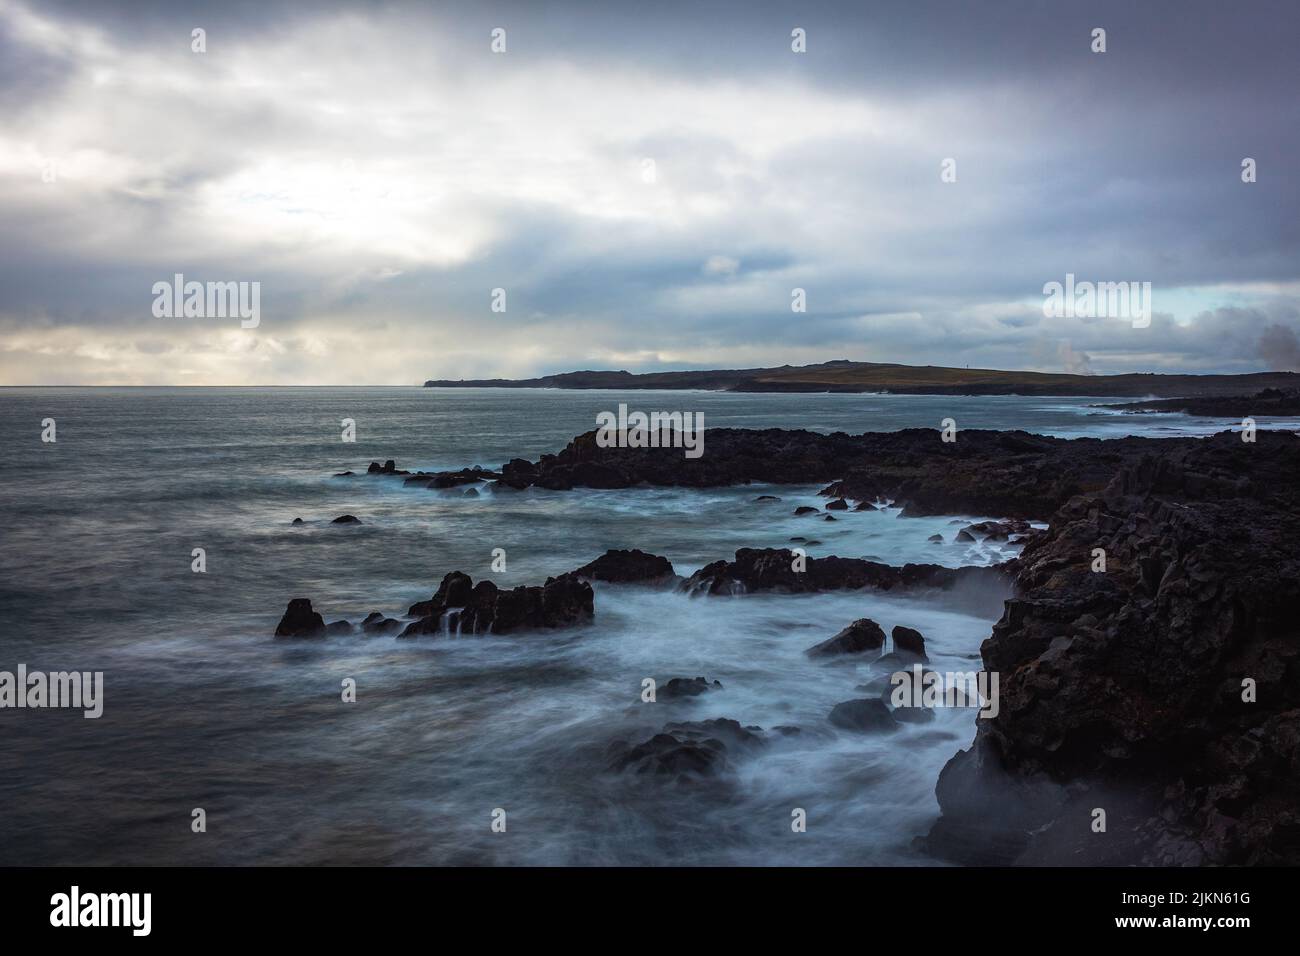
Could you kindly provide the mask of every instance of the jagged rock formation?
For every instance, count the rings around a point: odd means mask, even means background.
[[[325,632],[325,624],[322,616],[313,610],[311,599],[297,598],[291,600],[275,631],[275,637],[312,637],[323,636]]]
[[[1143,457],[1123,467],[1105,489],[1073,500],[1053,517],[1049,531],[1032,539],[1018,561],[1017,590],[982,650],[986,669],[1001,674],[1000,712],[980,722],[974,747],[952,758],[936,787],[943,814],[927,841],[932,853],[967,863],[1300,864],[1300,626],[1294,610],[1300,597],[1300,440],[1291,434],[1261,432],[1252,445],[1229,433]],[[1106,833],[1092,831],[1096,809],[1106,810]]]
[[[978,582],[1001,588],[1005,586],[1008,566],[950,568],[932,564],[909,564],[899,567],[857,558],[802,558],[802,570],[796,570],[795,553],[788,549],[745,549],[736,551],[734,561],[721,560],[710,563],[690,576],[682,586],[694,594],[725,595],[769,591],[797,593],[865,589],[886,590],[920,588],[952,589],[960,584]]]
[[[676,582],[678,578],[670,561],[666,558],[636,549],[626,550],[610,550],[596,559],[566,575],[586,579],[610,583],[666,584]]]
[[[1061,439],[1018,431],[959,431],[955,442],[943,442],[938,430],[917,429],[852,436],[844,433],[822,434],[799,430],[708,429],[702,457],[688,460],[680,448],[598,447],[594,430],[577,437],[557,455],[545,455],[535,463],[516,458],[502,467],[500,483],[516,488],[535,486],[551,489],[631,487],[642,483],[661,486],[705,487],[756,482],[783,484],[833,482],[822,494],[867,503],[891,498],[909,514],[991,513],[1010,518],[1045,520],[1072,495],[1101,489],[1122,464],[1160,447],[1184,444],[1195,439]]]
[[[409,613],[420,618],[402,631],[402,637],[453,632],[468,634],[492,632],[502,634],[526,628],[557,628],[588,622],[594,618],[594,597],[590,584],[569,576],[548,579],[543,586],[523,586],[508,590],[499,589],[492,581],[480,581],[476,586],[469,576],[460,572],[452,572],[445,576],[433,599],[413,605]]]

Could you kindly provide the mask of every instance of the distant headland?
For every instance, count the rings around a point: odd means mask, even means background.
[[[1300,389],[1300,374],[1289,372],[1266,372],[1230,375],[1140,373],[1097,375],[922,366],[837,360],[813,365],[766,368],[676,371],[634,374],[628,371],[575,371],[525,379],[427,380],[424,387],[554,388],[561,389],[695,389],[741,392],[881,392],[901,394],[1014,395],[1204,397],[1248,394],[1267,388]]]

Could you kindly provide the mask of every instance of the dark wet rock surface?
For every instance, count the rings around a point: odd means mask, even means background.
[[[624,550],[611,550],[585,565],[567,574],[575,577],[610,583],[632,583],[660,585],[673,582],[678,579],[671,562],[666,558],[636,549]]]
[[[658,686],[656,693],[656,701],[665,701],[696,697],[711,691],[722,689],[722,684],[718,680],[709,681],[706,677],[698,676],[694,678],[675,677]]]
[[[1198,439],[1061,439],[1018,431],[959,430],[956,442],[942,442],[939,430],[915,429],[858,435],[813,433],[806,430],[710,428],[702,457],[687,460],[679,448],[598,447],[594,430],[578,436],[557,454],[545,455],[535,463],[516,458],[501,469],[501,482],[522,488],[530,485],[559,490],[581,487],[626,488],[638,485],[704,487],[749,483],[796,484],[830,481],[826,495],[858,502],[865,511],[871,501],[892,500],[909,515],[990,514],[1044,521],[1073,495],[1101,490],[1121,466],[1159,448],[1163,451]]]
[[[891,636],[895,653],[904,658],[910,658],[914,661],[928,661],[923,634],[912,628],[904,626],[895,626],[891,632]]]
[[[398,633],[403,627],[402,622],[396,619],[388,617],[377,611],[372,611],[361,623],[361,629],[367,634],[379,635],[394,634]]]
[[[925,842],[929,853],[964,863],[1299,864],[1300,845],[1300,640],[1294,612],[1300,593],[1300,439],[1262,429],[1252,444],[1229,432],[1210,438],[1059,439],[1015,431],[961,430],[953,443],[923,428],[855,436],[782,430],[709,429],[705,456],[687,460],[678,449],[598,448],[591,431],[535,463],[516,458],[500,469],[498,487],[555,489],[822,483],[830,502],[890,502],[906,515],[1001,515],[999,521],[957,521],[956,541],[1023,543],[1020,557],[993,568],[897,567],[857,558],[809,558],[798,572],[790,549],[743,549],[692,574],[683,586],[696,595],[928,588],[1015,592],[983,648],[985,669],[1001,675],[999,713],[978,721],[974,745],[948,762],[936,788],[943,814]],[[616,759],[619,769],[681,777],[716,776],[753,742],[722,730],[670,725]],[[927,718],[872,694],[837,706],[828,722],[842,730],[880,731]],[[870,666],[878,672],[906,667],[926,652],[905,633]],[[498,610],[494,585],[470,585],[467,605]],[[527,593],[506,603],[524,611],[505,618],[531,620],[540,599]],[[314,633],[318,619],[285,613],[293,632]],[[1108,832],[1091,832],[1091,809],[1108,808]],[[1105,551],[1106,571],[1093,570],[1096,548]],[[1243,701],[1243,681],[1253,682],[1254,700]]]
[[[614,741],[609,748],[609,767],[612,771],[654,775],[683,782],[696,778],[714,777],[731,772],[735,758],[762,747],[765,742],[760,727],[745,727],[734,719],[718,718],[710,720],[668,723],[661,732],[638,744],[629,745],[624,741]]]
[[[402,630],[402,638],[426,635],[491,633],[504,634],[523,629],[549,629],[572,626],[588,622],[594,618],[594,597],[590,584],[570,576],[548,579],[543,586],[522,586],[504,591],[488,580],[475,583],[463,572],[452,572],[446,576],[431,600],[413,605],[409,614],[420,618]]]
[[[999,566],[950,568],[932,564],[908,564],[898,567],[862,559],[832,556],[823,558],[806,557],[803,570],[795,570],[795,554],[789,549],[746,549],[737,550],[734,561],[715,561],[688,577],[683,587],[693,593],[725,595],[772,591],[796,593],[862,589],[899,590],[927,588],[951,589],[965,582],[976,582],[999,588],[1006,586],[1007,571]]]
[[[862,733],[887,733],[897,729],[897,724],[887,705],[878,698],[863,698],[842,702],[834,706],[827,717],[830,723],[842,729]]]
[[[275,637],[312,637],[323,636],[325,632],[325,624],[321,615],[313,610],[311,599],[297,598],[291,600],[275,631]]]
[[[885,640],[884,630],[874,620],[864,618],[855,621],[831,638],[807,649],[806,654],[815,657],[833,657],[880,652]]]
[[[487,481],[502,479],[502,473],[486,469],[479,465],[451,471],[429,472],[414,472],[396,467],[395,461],[390,459],[381,464],[376,461],[371,462],[367,470],[368,475],[403,477],[405,486],[426,487],[433,489],[447,489]],[[352,472],[344,472],[340,476],[352,475]]]
[[[1052,518],[1050,530],[1032,537],[1018,561],[1017,591],[982,649],[986,669],[1001,674],[1000,711],[993,719],[979,721],[975,744],[949,761],[936,787],[943,815],[927,841],[932,854],[965,863],[1046,862],[1173,865],[1299,864],[1300,855],[1300,633],[1295,614],[1300,586],[1300,438],[1262,431],[1252,444],[1231,433],[1168,448],[1126,464],[1105,488],[1074,499]],[[1091,832],[1091,812],[1096,807],[1107,809],[1107,833]],[[1097,547],[1105,551],[1106,571],[1093,571]],[[1255,702],[1242,700],[1246,680],[1255,682]]]

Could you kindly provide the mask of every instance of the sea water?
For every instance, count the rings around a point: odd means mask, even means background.
[[[370,461],[394,458],[402,469],[451,469],[555,452],[618,404],[704,413],[705,425],[863,432],[915,427],[1012,428],[1063,436],[1212,434],[1232,423],[1174,415],[1124,415],[1092,407],[1107,399],[388,388],[0,388],[0,669],[104,672],[102,717],[86,721],[79,710],[0,711],[0,864],[928,864],[912,844],[937,818],[934,785],[942,765],[974,737],[975,710],[952,709],[883,737],[846,733],[827,723],[828,711],[876,674],[865,663],[813,661],[803,651],[861,617],[922,631],[936,671],[979,670],[979,652],[1006,594],[902,595],[851,593],[694,598],[670,591],[597,584],[593,624],[560,631],[413,640],[352,635],[293,642],[271,637],[289,598],[309,597],[328,621],[403,612],[454,569],[505,587],[540,583],[617,547],[664,554],[682,575],[744,547],[782,547],[803,536],[809,554],[962,565],[1003,561],[1017,550],[1005,544],[953,542],[963,524],[998,514],[902,518],[896,510],[839,513],[836,523],[791,514],[799,504],[823,505],[817,485],[692,489],[433,491],[363,474]],[[765,729],[766,747],[731,759],[728,773],[696,784],[609,770],[611,742],[645,740],[668,723],[717,717]],[[642,703],[642,681],[680,676],[721,681],[722,689],[683,702]],[[42,420],[55,419],[56,442],[41,442]],[[806,833],[791,829],[793,810],[806,811]],[[341,700],[345,680],[356,681],[356,703]],[[355,421],[356,442],[342,442],[345,418]],[[505,549],[506,570],[491,570],[495,548]],[[329,523],[344,512],[361,518],[360,526]],[[496,810],[505,810],[505,833],[491,829]],[[194,572],[194,549],[203,549],[207,570]]]

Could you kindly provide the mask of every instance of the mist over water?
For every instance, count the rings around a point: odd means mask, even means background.
[[[393,458],[406,470],[456,468],[554,452],[622,401],[632,409],[703,411],[706,427],[795,427],[855,433],[908,427],[1015,428],[1056,435],[1209,434],[1231,424],[1171,415],[1118,415],[1089,408],[1105,399],[339,388],[173,389],[0,389],[0,669],[104,671],[104,717],[86,721],[79,711],[0,711],[0,863],[793,864],[928,863],[910,847],[938,814],[932,790],[941,766],[974,736],[974,710],[939,710],[935,720],[880,737],[846,734],[827,723],[828,710],[878,674],[865,664],[812,661],[802,651],[861,617],[923,631],[935,670],[973,670],[1004,595],[829,594],[694,598],[668,591],[597,584],[595,623],[566,631],[409,641],[357,635],[294,643],[270,637],[290,597],[309,597],[326,619],[358,621],[373,609],[399,617],[453,569],[512,588],[578,567],[610,548],[639,548],[668,557],[682,575],[744,547],[783,547],[804,536],[808,553],[959,565],[998,562],[1016,553],[1006,545],[952,543],[959,527],[992,514],[900,519],[896,510],[793,518],[796,505],[824,503],[809,486],[465,494],[403,487],[401,480],[360,475],[371,460]],[[692,786],[607,770],[611,741],[642,742],[669,722],[716,717],[765,728],[766,747],[731,760],[732,774]],[[716,678],[724,688],[690,700],[641,704],[642,679]],[[190,833],[190,810],[207,810],[208,833]],[[791,833],[790,810],[807,809],[808,833]],[[56,418],[58,443],[40,442],[40,421]],[[356,679],[358,703],[340,703],[340,681]],[[192,548],[207,550],[207,574],[190,572]],[[508,811],[507,834],[488,830],[496,807]],[[357,443],[340,442],[341,419],[356,420]],[[491,550],[507,551],[508,571],[490,573]],[[330,525],[342,513],[361,517],[361,526]]]

